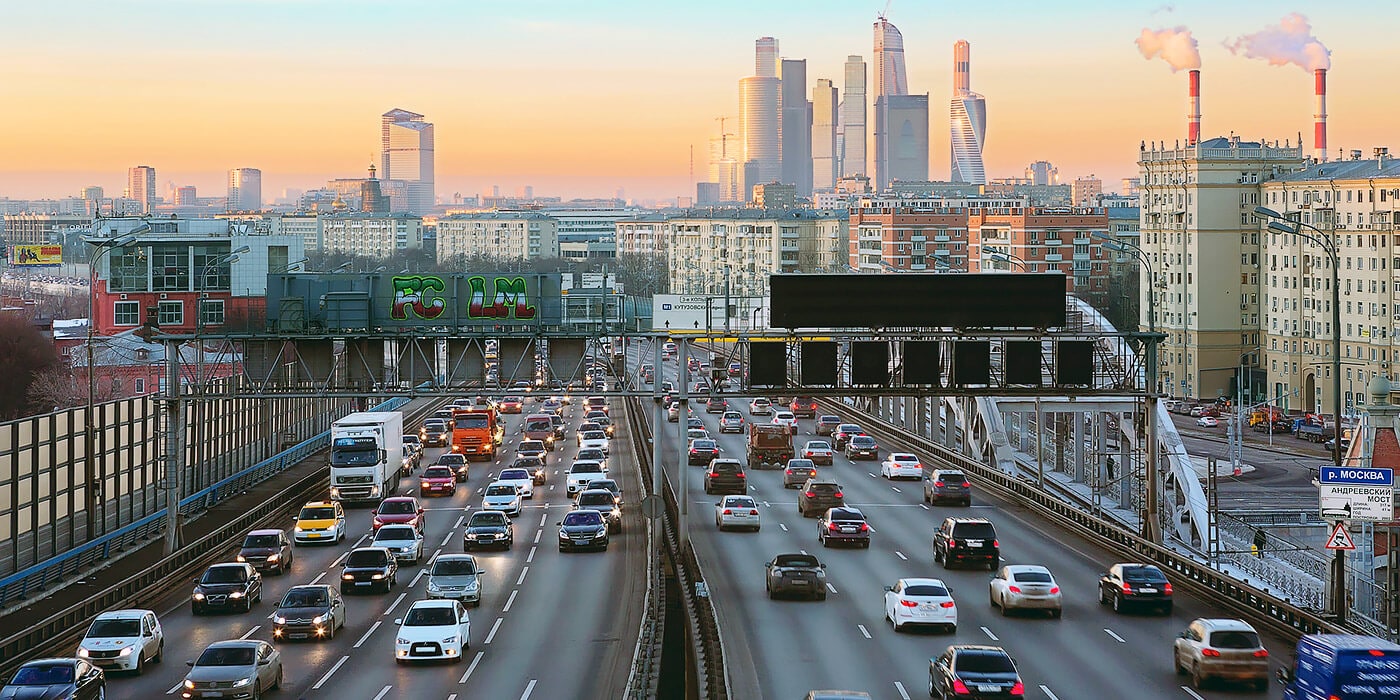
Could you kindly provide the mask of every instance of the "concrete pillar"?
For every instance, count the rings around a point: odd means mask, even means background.
[[[1103,490],[1107,482],[1106,461],[1111,452],[1110,442],[1113,434],[1109,421],[1109,413],[1100,411],[1097,415],[1097,434],[1095,442],[1094,458],[1095,464],[1096,483],[1099,490]],[[1117,456],[1113,458],[1117,463]]]
[[[1071,453],[1073,464],[1074,481],[1081,483],[1088,483],[1088,468],[1086,452],[1084,445],[1085,439],[1085,419],[1088,413],[1081,411],[1074,411],[1069,414],[1072,424],[1070,432],[1072,439]]]
[[[958,418],[953,410],[952,402],[944,400],[939,408],[943,414],[943,444],[950,450],[956,451],[957,445],[955,439],[956,427]]]
[[[1067,440],[1060,437],[1065,434],[1064,421],[1067,414],[1060,412],[1050,412],[1047,424],[1051,429],[1051,434],[1047,439],[1053,440],[1055,470],[1064,473],[1068,473],[1066,462],[1066,446]]]
[[[932,437],[928,429],[927,414],[927,398],[921,396],[915,398],[913,402],[914,408],[914,425],[912,429],[916,434],[926,437]]]
[[[1028,440],[1029,423],[1033,416],[1027,412],[1024,411],[1017,414],[1018,449],[1023,452],[1032,453]]]

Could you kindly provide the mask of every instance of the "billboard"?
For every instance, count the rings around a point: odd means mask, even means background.
[[[977,274],[779,274],[770,276],[771,304],[771,326],[778,328],[889,328],[896,327],[945,328],[1052,328],[1065,326],[1066,279],[1062,273],[981,273]]]
[[[9,258],[10,265],[26,267],[56,267],[62,264],[62,245],[12,245]]]
[[[268,321],[281,330],[330,329],[407,328],[518,325],[558,325],[562,316],[559,275],[529,273],[365,274],[296,273],[270,276],[267,307]]]

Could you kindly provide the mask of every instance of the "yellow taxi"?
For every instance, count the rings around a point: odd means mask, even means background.
[[[341,503],[333,501],[313,501],[305,503],[295,520],[293,544],[320,543],[336,544],[343,541],[346,536],[346,517]]]

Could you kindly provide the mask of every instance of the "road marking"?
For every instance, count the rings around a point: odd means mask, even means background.
[[[877,476],[873,473],[867,472],[868,475],[872,478],[877,478]]]
[[[385,617],[389,616],[396,607],[407,595],[407,591],[399,594],[399,595],[389,607],[381,615]]]
[[[763,501],[763,505],[766,507],[771,507],[771,505],[767,500]]]
[[[309,585],[315,585],[320,582],[322,578],[326,575],[327,572],[322,571],[311,581]]]
[[[780,528],[785,532],[789,531],[788,530],[787,526],[784,524],[780,523]]]
[[[332,562],[331,566],[332,568],[340,565],[344,559],[348,556],[349,552],[348,551],[343,553]]]
[[[465,514],[460,516],[453,527],[455,529],[462,526],[465,520]]]
[[[478,492],[479,495],[483,493],[484,492],[484,488],[480,488],[479,487]]]
[[[523,567],[523,568],[517,580],[516,584],[517,586],[522,585],[529,570],[529,566],[527,565]]]
[[[183,681],[182,681],[171,688],[164,694],[171,695],[180,690],[183,686]]]
[[[372,700],[381,700],[391,690],[392,686],[386,685],[381,690]]]
[[[518,593],[519,589],[513,589],[504,607],[503,608],[503,612],[509,612],[515,599]]]
[[[536,545],[539,542],[542,534],[542,530],[537,530],[533,541]]]
[[[534,689],[537,683],[537,679],[531,679],[528,683],[523,693],[520,698],[520,700],[528,700]]]
[[[453,531],[449,531],[441,542],[440,547],[446,547],[449,543],[453,537],[455,533]]]
[[[897,487],[891,486],[892,490],[898,493],[902,493],[902,490]]]
[[[433,554],[429,559],[428,562],[430,564],[434,563],[438,557],[442,554],[442,547],[438,547]]]
[[[1041,690],[1045,693],[1050,700],[1059,700],[1057,696],[1045,685],[1043,684],[1039,686]]]
[[[242,635],[241,634],[240,639],[247,639],[253,634],[258,631],[262,627],[259,625],[255,625]]]
[[[312,690],[319,690],[331,677],[350,657],[346,655],[340,658],[326,673],[313,686]]]
[[[459,680],[459,684],[465,684],[468,679],[478,665],[484,655],[484,651],[478,651],[471,663]],[[452,696],[449,696],[449,700]]]
[[[503,617],[496,620],[483,643],[489,645],[492,641],[504,618]]]
[[[895,554],[902,560],[903,560],[907,561],[907,557],[899,551],[895,551]]]
[[[895,680],[894,685],[902,700],[910,700],[910,696],[901,682]]]
[[[1188,686],[1180,686],[1182,690],[1196,700],[1205,700],[1205,698],[1197,693]]]
[[[537,550],[537,546],[532,546],[530,551],[527,556],[527,563],[533,562],[533,558]]]
[[[980,629],[993,641],[999,641],[999,639],[987,626],[982,626]]]
[[[382,621],[375,621],[371,626],[353,646],[352,644],[352,648],[360,648],[364,643],[382,623]]]
[[[363,535],[358,539],[356,543],[352,548],[361,546],[366,540],[370,538],[371,535],[368,533]]]
[[[408,586],[409,588],[413,588],[427,571],[426,569],[420,568],[419,570],[411,581]]]
[[[1125,643],[1124,639],[1112,630],[1107,628],[1102,628],[1106,633],[1117,641],[1121,643]]]
[[[542,527],[546,524],[547,512],[546,513],[542,513],[540,521],[539,526]]]
[[[834,594],[838,593],[836,589],[832,584],[828,583],[827,582],[826,586],[830,593]]]
[[[554,490],[555,486],[555,484],[549,484],[548,488],[550,489],[548,490]]]
[[[930,510],[929,506],[926,504],[921,504],[923,503],[919,504],[922,509],[926,510]]]
[[[872,639],[871,635],[867,629],[863,624],[858,624],[858,628],[863,636],[867,639]]]

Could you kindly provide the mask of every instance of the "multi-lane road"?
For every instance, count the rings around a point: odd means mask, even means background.
[[[387,595],[347,595],[348,623],[332,641],[278,643],[285,666],[284,688],[270,697],[382,700],[404,698],[507,698],[514,700],[621,696],[631,665],[641,620],[645,590],[646,537],[637,513],[627,513],[623,531],[603,553],[559,553],[556,544],[557,523],[572,504],[565,494],[564,473],[577,449],[572,430],[582,419],[581,396],[565,409],[570,429],[560,449],[550,454],[549,478],[515,520],[515,543],[511,552],[473,551],[485,572],[482,605],[471,610],[471,644],[461,662],[399,666],[394,662],[395,621],[414,601],[426,597],[428,564],[401,567],[398,585]],[[186,664],[211,642],[239,637],[272,640],[271,616],[278,600],[292,585],[338,581],[340,558],[354,546],[371,538],[370,510],[350,508],[348,541],[333,547],[298,546],[292,572],[279,576],[265,575],[263,600],[251,613],[192,617],[187,601],[191,582],[171,582],[169,593],[156,607],[166,635],[165,662],[136,677],[109,673],[108,697],[146,700],[178,696]],[[463,517],[480,505],[482,488],[515,456],[522,416],[506,416],[506,437],[497,463],[476,462],[455,496],[421,499],[427,509],[425,555],[462,552]],[[612,443],[611,476],[621,483],[627,504],[640,501],[632,447],[621,433]],[[417,478],[406,480],[398,495],[417,495]],[[430,447],[422,463],[428,465],[443,449]]]

